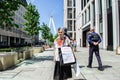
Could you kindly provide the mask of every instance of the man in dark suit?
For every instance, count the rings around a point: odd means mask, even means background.
[[[95,32],[94,33],[94,29],[92,26],[90,29],[90,33],[88,35],[88,41],[90,46],[89,47],[89,57],[88,66],[86,67],[91,68],[92,68],[93,52],[95,52],[96,57],[99,65],[98,70],[103,71],[104,69],[103,70],[101,59],[99,53],[99,44],[101,41],[101,39],[99,35]]]

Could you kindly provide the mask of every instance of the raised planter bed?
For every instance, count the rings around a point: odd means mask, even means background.
[[[17,61],[18,57],[16,52],[1,52],[0,55],[0,70],[4,70],[18,63],[18,59]]]

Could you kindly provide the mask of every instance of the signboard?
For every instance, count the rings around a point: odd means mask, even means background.
[[[74,63],[75,61],[74,53],[73,52],[71,48],[72,47],[63,47],[61,48],[63,60],[64,65],[65,64]]]

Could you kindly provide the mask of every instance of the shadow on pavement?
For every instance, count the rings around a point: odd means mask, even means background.
[[[79,66],[79,68],[82,68],[86,66],[84,66]]]
[[[112,68],[112,66],[107,65],[103,65],[104,70],[105,69],[108,68]]]
[[[76,80],[88,80],[86,79],[73,79]]]
[[[24,65],[28,65],[32,64],[43,61],[53,61],[53,56],[37,56],[39,57],[35,57],[31,59],[26,59],[28,60],[23,61],[18,64],[7,69],[8,70],[12,70],[24,64]]]
[[[105,69],[108,68],[112,68],[112,66],[107,65],[103,65],[104,70]],[[97,67],[92,67],[95,68],[99,68]]]
[[[53,61],[53,56],[38,56],[40,57],[36,57],[30,60],[34,61],[43,61],[48,60]]]

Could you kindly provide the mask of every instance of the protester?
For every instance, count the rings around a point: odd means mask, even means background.
[[[64,36],[64,32],[63,29],[59,28],[58,29],[58,37],[55,39],[54,44],[54,60],[55,64],[54,73],[54,77],[53,75],[54,79],[55,80],[63,80],[69,78],[73,77],[72,76],[71,66],[70,65],[62,66],[60,64],[60,60],[58,52],[59,52],[58,49],[63,46],[68,46],[70,43],[70,41],[68,37],[66,36]]]

